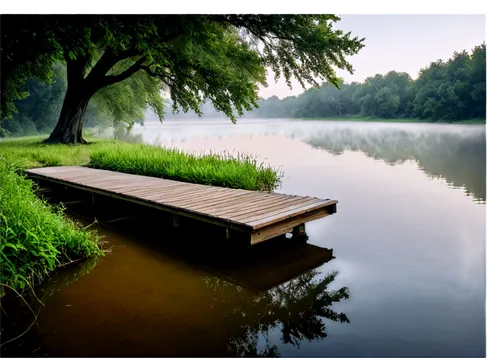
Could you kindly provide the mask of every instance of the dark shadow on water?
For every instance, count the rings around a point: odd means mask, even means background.
[[[37,318],[43,309],[45,303],[54,295],[63,288],[73,285],[82,277],[86,275],[93,270],[102,257],[95,256],[90,258],[62,267],[53,274],[50,279],[46,280],[43,284],[35,288],[35,293],[29,292],[23,296],[24,300],[13,294],[8,295],[2,298],[0,304],[2,308],[1,315],[1,337],[0,341],[1,347],[1,356],[44,356],[46,355],[38,335],[38,329]],[[31,329],[27,330],[31,325]]]
[[[301,342],[323,339],[327,336],[325,322],[350,323],[346,314],[334,311],[334,303],[349,299],[348,288],[330,289],[338,272],[322,273],[316,268],[334,258],[331,250],[304,243],[299,243],[283,237],[268,241],[244,250],[230,246],[221,229],[181,221],[181,227],[177,230],[168,225],[169,219],[167,213],[101,197],[97,198],[98,205],[91,205],[86,192],[71,191],[51,194],[51,201],[69,200],[68,212],[86,224],[96,218],[104,224],[99,231],[113,236],[114,242],[134,243],[129,254],[139,251],[145,267],[112,266],[118,276],[112,276],[107,264],[113,260],[121,265],[138,265],[133,256],[128,258],[125,250],[112,249],[111,256],[101,258],[102,268],[94,270],[99,259],[86,260],[76,265],[66,267],[37,289],[37,295],[44,307],[31,296],[27,301],[40,315],[39,322],[23,337],[2,347],[2,356],[23,356],[40,355],[63,356],[279,356],[279,345],[287,344],[299,347]],[[20,299],[10,298],[2,302],[2,342],[24,331],[34,319],[32,315]],[[120,286],[113,282],[130,273],[130,269],[148,272],[141,281],[136,281],[136,290],[120,292]],[[170,296],[172,288],[161,287],[154,281],[148,282],[148,276],[161,274],[163,282],[178,285],[174,294],[185,297],[190,303],[183,303]],[[76,307],[86,307],[87,311],[65,314],[61,305],[53,302],[71,302]],[[182,278],[168,276],[172,269],[167,262],[183,262]],[[100,284],[111,287],[104,297],[98,288]],[[270,332],[279,332],[280,342],[273,341]],[[178,314],[182,317],[173,324],[170,316]],[[105,300],[115,300],[115,307],[106,305]],[[154,267],[158,267],[158,273],[150,272]],[[138,331],[131,334],[131,326]],[[179,302],[175,308],[171,302]],[[209,335],[196,332],[210,332]]]

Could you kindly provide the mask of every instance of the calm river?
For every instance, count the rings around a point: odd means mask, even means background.
[[[335,258],[310,271],[305,271],[283,283],[260,292],[229,278],[231,271],[200,265],[198,259],[187,259],[157,245],[159,241],[169,241],[168,232],[130,235],[104,227],[97,227],[112,247],[111,253],[100,259],[83,262],[54,277],[41,288],[39,295],[45,306],[37,308],[38,320],[27,335],[2,347],[2,355],[123,356],[230,356],[237,355],[375,357],[461,357],[485,356],[486,147],[485,126],[468,125],[349,123],[343,122],[270,120],[241,120],[234,126],[227,120],[195,120],[152,123],[134,129],[137,139],[148,143],[198,152],[249,152],[282,169],[284,176],[280,192],[339,200],[338,213],[307,224],[310,245],[333,249]],[[259,268],[246,265],[246,274],[255,284],[266,271],[264,259]],[[32,315],[25,307],[18,309],[11,319],[22,314],[29,325]],[[27,328],[20,323],[2,333],[2,342],[7,335]],[[270,259],[280,260],[278,248]]]

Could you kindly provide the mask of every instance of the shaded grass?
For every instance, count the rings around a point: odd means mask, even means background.
[[[64,216],[62,207],[50,206],[43,200],[37,197],[33,189],[33,183],[23,176],[16,173],[17,168],[0,155],[0,250],[1,280],[0,297],[6,293],[6,287],[16,290],[22,290],[44,280],[57,267],[81,257],[102,254],[98,244],[99,237],[93,232],[81,227]]]
[[[165,178],[187,182],[241,189],[270,191],[275,189],[281,184],[282,174],[280,170],[264,164],[255,157],[245,154],[230,155],[230,153],[201,155],[190,154],[174,149],[165,149],[149,145],[128,143],[114,140],[98,139],[93,139],[93,143],[86,145],[72,145],[44,144],[40,143],[41,137],[32,137],[27,139],[0,141],[0,153],[4,154],[15,167],[18,173],[29,168],[51,166],[75,165],[80,166],[86,165],[91,167],[149,176]]]

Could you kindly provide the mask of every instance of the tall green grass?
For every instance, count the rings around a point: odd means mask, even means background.
[[[282,175],[280,171],[259,161],[250,155],[242,154],[230,155],[230,153],[201,155],[187,153],[174,149],[165,149],[147,145],[123,144],[110,150],[107,148],[94,151],[90,156],[90,167],[142,175],[151,176],[201,184],[241,189],[271,191],[277,188],[280,184]]]
[[[42,137],[32,137],[27,139],[5,140],[0,142],[0,262],[1,269],[0,297],[4,295],[7,287],[19,291],[42,281],[57,267],[78,258],[101,254],[96,234],[83,228],[63,215],[63,208],[50,206],[36,195],[32,187],[32,182],[24,177],[23,171],[27,168],[68,165],[87,165],[91,167],[209,185],[252,190],[274,190],[279,186],[282,176],[281,171],[259,161],[254,157],[243,154],[231,155],[227,153],[220,154],[196,155],[177,150],[111,140],[95,140],[90,145],[49,145],[41,143]]]
[[[230,153],[201,155],[190,154],[174,149],[165,149],[150,145],[126,143],[121,141],[101,139],[92,139],[93,143],[88,145],[52,145],[39,143],[42,138],[35,137],[23,140],[9,140],[0,142],[0,153],[5,155],[16,168],[19,173],[26,169],[36,167],[71,165],[86,165],[97,168],[149,176],[165,178],[187,182],[241,189],[270,191],[275,189],[281,184],[282,174],[279,169],[263,163],[253,156],[245,154],[230,155]]]
[[[54,270],[59,266],[79,258],[103,253],[98,244],[99,237],[94,233],[81,227],[64,216],[62,207],[51,207],[44,201],[36,196],[33,190],[31,181],[16,173],[17,168],[0,155],[0,271],[1,275],[0,298],[7,292],[9,288],[18,291],[32,286],[48,277],[50,272]]]

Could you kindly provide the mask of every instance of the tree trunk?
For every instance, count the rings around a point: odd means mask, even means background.
[[[53,143],[74,144],[79,143],[83,144],[86,143],[82,136],[83,119],[90,97],[69,86],[64,100],[63,105],[58,122],[48,139],[45,140],[46,143]]]
[[[68,85],[58,122],[56,126],[50,135],[45,141],[45,143],[58,143],[69,144],[86,143],[82,136],[83,118],[89,101],[92,95],[96,91],[91,91],[89,85],[84,79],[84,73],[85,65],[88,59],[85,56],[76,60],[67,60],[67,77]]]
[[[85,69],[90,57],[86,55],[76,59],[67,59],[67,77],[68,85],[58,122],[56,126],[44,143],[60,143],[67,144],[86,143],[82,136],[83,119],[87,106],[92,95],[102,88],[124,80],[142,68],[141,65],[147,59],[144,55],[126,70],[117,75],[111,76],[106,76],[106,73],[119,61],[136,55],[136,51],[132,49],[123,52],[119,57],[111,51],[105,51],[99,60],[85,78]]]

